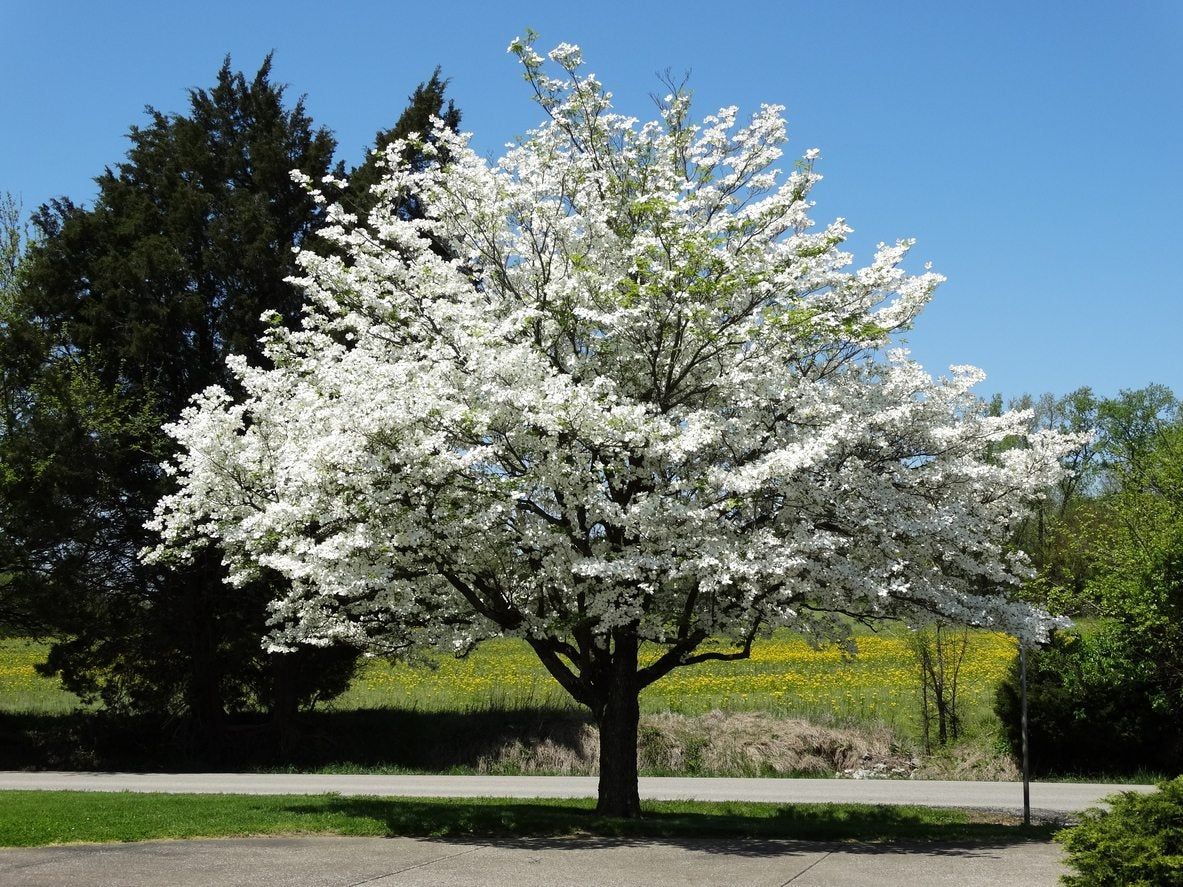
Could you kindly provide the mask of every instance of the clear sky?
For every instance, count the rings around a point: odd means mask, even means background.
[[[981,393],[1064,392],[1085,384],[1105,394],[1157,381],[1183,393],[1183,7],[1181,0],[932,2],[580,2],[248,2],[0,0],[0,188],[20,196],[28,210],[54,195],[92,200],[94,175],[123,156],[128,126],[144,121],[143,107],[184,112],[187,88],[210,85],[225,53],[249,73],[274,49],[274,78],[305,97],[313,119],[333,130],[347,162],[360,160],[375,131],[391,125],[412,88],[440,64],[477,147],[491,154],[540,119],[505,45],[528,26],[540,33],[543,52],[562,40],[582,45],[588,65],[617,96],[619,108],[647,118],[658,71],[689,71],[699,116],[731,103],[752,110],[762,102],[786,104],[791,138],[788,161],[814,145],[822,150],[815,220],[843,216],[854,226],[856,259],[868,259],[876,241],[914,236],[918,263],[929,258],[948,279],[908,340],[915,356],[934,372],[954,363],[975,363],[990,374]]]

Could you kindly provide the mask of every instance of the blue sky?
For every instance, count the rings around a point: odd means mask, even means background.
[[[647,117],[659,70],[687,71],[700,117],[727,103],[754,110],[762,101],[787,105],[793,156],[820,147],[817,221],[843,216],[854,226],[856,258],[867,259],[876,241],[915,237],[917,262],[929,259],[949,279],[908,339],[915,356],[936,373],[953,363],[976,363],[990,375],[981,392],[1064,391],[1086,384],[1105,394],[1157,380],[1183,392],[1183,2],[940,2],[552,3],[250,2],[73,2],[0,0],[6,46],[0,58],[0,188],[19,195],[28,210],[55,194],[86,202],[94,196],[93,176],[123,156],[128,126],[144,121],[143,106],[183,112],[188,87],[210,85],[225,53],[250,72],[274,49],[274,77],[305,97],[313,119],[333,130],[347,162],[359,160],[376,130],[391,125],[413,86],[441,64],[478,147],[490,154],[539,120],[506,44],[528,26],[541,33],[541,50],[564,40],[581,44],[590,69],[616,94],[621,109]]]

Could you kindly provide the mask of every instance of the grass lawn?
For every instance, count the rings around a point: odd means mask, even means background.
[[[444,799],[307,796],[188,795],[130,793],[0,791],[0,846],[32,846],[77,842],[113,842],[176,838],[309,834],[365,836],[549,836],[588,835],[674,838],[696,837],[882,841],[892,839],[1014,841],[1051,838],[1054,826],[1023,827],[1010,818],[966,811],[907,806],[830,804],[792,805],[746,803],[644,802],[642,820],[620,820],[596,816],[591,799]]]
[[[836,649],[815,650],[793,633],[779,631],[773,638],[757,642],[749,660],[730,663],[707,663],[676,671],[642,693],[642,711],[699,714],[712,710],[765,712],[780,716],[797,716],[844,724],[882,723],[912,733],[917,723],[918,673],[904,633],[857,634],[858,656],[851,658]],[[487,642],[465,659],[438,658],[433,667],[367,661],[350,689],[330,705],[338,710],[386,707],[424,711],[467,711],[475,709],[555,708],[574,705],[522,641],[506,639]],[[77,697],[61,689],[55,680],[36,675],[34,665],[45,658],[46,645],[17,638],[0,638],[0,710],[57,714],[78,707]],[[975,632],[963,667],[960,693],[965,723],[971,728],[989,719],[994,689],[1014,654],[1014,641],[997,633]]]

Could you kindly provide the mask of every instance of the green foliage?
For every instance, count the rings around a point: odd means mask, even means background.
[[[147,124],[130,129],[127,157],[98,177],[98,195],[91,209],[55,200],[33,216],[38,237],[27,250],[14,201],[0,202],[0,410],[0,624],[56,638],[41,672],[60,676],[64,688],[119,712],[163,712],[214,738],[229,713],[265,709],[284,723],[297,707],[342,693],[353,675],[358,654],[340,647],[269,656],[261,647],[274,580],[230,590],[216,551],[197,558],[193,566],[173,572],[142,566],[137,555],[154,540],[143,525],[172,481],[159,469],[172,450],[161,424],[176,419],[193,393],[211,384],[234,387],[224,361],[230,353],[261,361],[259,339],[267,324],[299,322],[301,296],[285,279],[296,272],[294,247],[314,245],[324,212],[290,176],[296,168],[316,182],[332,171],[335,140],[273,82],[269,57],[251,79],[224,63],[212,88],[191,90],[187,113],[169,115],[149,108]],[[427,132],[432,114],[455,128],[460,113],[443,99],[446,83],[438,71],[415,92],[394,128],[377,136],[378,149],[414,131]],[[343,199],[361,212],[369,205],[380,162],[372,155],[357,171]]]
[[[257,363],[265,310],[275,322],[296,323],[302,298],[285,279],[296,272],[292,248],[313,244],[324,212],[290,176],[296,168],[317,182],[332,171],[335,141],[273,82],[270,57],[251,79],[223,64],[213,88],[191,90],[187,113],[169,115],[149,108],[147,125],[131,128],[128,156],[98,177],[98,196],[89,210],[59,199],[33,217],[39,238],[26,253],[13,201],[2,203],[0,361],[3,426],[0,436],[0,624],[57,637],[41,672],[60,675],[65,688],[116,711],[169,713],[208,733],[230,712],[263,708],[287,719],[295,708],[345,690],[358,658],[347,648],[309,649],[287,656],[267,655],[260,646],[274,583],[229,589],[216,552],[177,572],[145,568],[137,554],[153,541],[143,526],[171,480],[158,468],[171,452],[160,425],[176,418],[193,393],[211,384],[230,385],[225,356],[238,353]],[[428,127],[432,114],[458,126],[459,112],[444,100],[445,83],[438,71],[416,90],[394,129],[378,134],[377,147]],[[364,211],[379,164],[373,155],[358,169],[343,199]]]
[[[1156,710],[1183,714],[1183,421],[1156,430],[1149,440],[1137,442],[1129,460],[1114,471],[1121,487],[1108,501],[1110,518],[1104,546],[1098,546],[1095,578],[1091,584],[1105,614],[1115,623],[1115,631],[1139,679],[1146,680],[1150,702]]]
[[[19,268],[24,249],[25,239],[23,230],[21,205],[11,194],[5,193],[0,196],[0,296],[7,302],[11,293],[15,290]]]
[[[1144,769],[1175,773],[1183,764],[1183,738],[1173,713],[1158,710],[1150,703],[1150,686],[1111,625],[1105,625],[1090,634],[1057,633],[1048,647],[1028,650],[1028,699],[1029,751],[1032,772],[1037,775],[1128,774]],[[1018,657],[997,690],[995,709],[1003,725],[1008,746],[1017,759],[1021,752],[1020,682]]]
[[[1096,587],[1092,587],[1099,557],[1104,555],[1117,528],[1110,526],[1118,517],[1110,507],[1112,498],[1124,488],[1130,470],[1145,454],[1157,436],[1180,418],[1180,403],[1166,386],[1151,384],[1139,390],[1123,390],[1114,398],[1098,398],[1087,386],[1059,398],[1048,393],[1036,398],[1025,395],[1010,401],[1009,408],[1031,410],[1031,428],[1093,436],[1063,460],[1070,472],[1035,507],[1016,537],[1015,544],[1030,555],[1039,576],[1026,587],[1024,595],[1055,612],[1094,617],[1102,614]],[[1003,411],[1002,397],[995,397],[986,408],[995,415]],[[1002,449],[1017,445],[1017,441],[1003,442]]]
[[[170,481],[159,467],[171,450],[160,424],[176,418],[192,393],[210,384],[230,382],[224,359],[233,352],[257,361],[265,308],[296,319],[301,297],[284,279],[294,272],[293,248],[311,237],[324,211],[290,178],[293,167],[316,179],[329,172],[336,144],[327,130],[316,128],[300,103],[286,104],[283,87],[270,82],[270,58],[251,79],[223,64],[213,88],[191,90],[187,114],[168,115],[149,108],[147,125],[130,129],[127,158],[98,177],[98,196],[89,210],[59,199],[33,216],[38,238],[25,253],[5,300],[0,342],[4,423],[0,447],[0,537],[10,556],[5,569],[7,610],[0,617],[59,637],[44,668],[61,675],[66,688],[118,710],[169,712],[213,730],[229,711],[256,706],[285,712],[348,683],[356,656],[343,650],[310,652],[307,663],[266,654],[259,645],[273,591],[265,582],[237,591],[224,585],[218,556],[211,552],[188,569],[172,574],[140,565],[138,552],[153,541],[144,525]]]
[[[1123,792],[1108,799],[1109,810],[1094,808],[1085,812],[1077,825],[1059,833],[1056,838],[1066,847],[1068,863],[1076,872],[1064,877],[1063,882],[1070,887],[1165,887],[1183,883],[1183,776],[1160,784],[1157,791],[1149,794]]]
[[[1040,575],[1025,588],[1026,596],[1046,606],[1053,612],[1092,613],[1084,591],[1089,572],[1087,546],[1079,528],[1092,515],[1092,494],[1097,484],[1101,463],[1099,454],[1100,438],[1079,446],[1062,461],[1069,471],[1043,500],[1033,504],[1032,514],[1022,523],[1015,544],[1029,555]],[[1012,401],[1009,408],[1030,410],[1032,428],[1084,435],[1096,429],[1099,406],[1103,403],[1085,386],[1061,397],[1045,394],[1037,398],[1024,395]],[[996,397],[989,407],[993,413],[1000,414],[1003,408],[1001,397]],[[1002,448],[1017,445],[1017,441],[1007,441]]]
[[[1121,483],[1121,476],[1113,478],[1111,473],[1129,471],[1148,453],[1160,433],[1183,419],[1183,406],[1170,389],[1160,384],[1152,384],[1141,389],[1120,391],[1118,397],[1099,402],[1097,409],[1098,450],[1101,455],[1102,467],[1109,472],[1111,482]]]
[[[1099,404],[1101,474],[1091,508],[1091,518],[1080,527],[1088,535],[1089,571],[1085,592],[1102,618],[1098,629],[1085,636],[1059,636],[1049,649],[1032,652],[1029,685],[1033,768],[1038,772],[1129,772],[1143,766],[1172,773],[1183,769],[1183,737],[1177,725],[1183,720],[1183,426],[1174,397],[1162,386],[1151,386]],[[1018,672],[1014,669],[999,693],[997,708],[1014,749],[1018,750]]]

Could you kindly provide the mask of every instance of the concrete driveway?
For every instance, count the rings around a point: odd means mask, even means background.
[[[1044,842],[941,844],[827,844],[787,841],[634,841],[614,839],[522,839],[484,843],[401,838],[348,838],[314,837],[170,841],[115,845],[81,845],[0,851],[0,882],[8,887],[167,885],[174,887],[225,885],[360,887],[443,885],[458,887],[550,887],[575,883],[584,887],[757,885],[761,887],[920,887],[954,885],[961,887],[1053,887],[1062,871],[1060,848]]]

